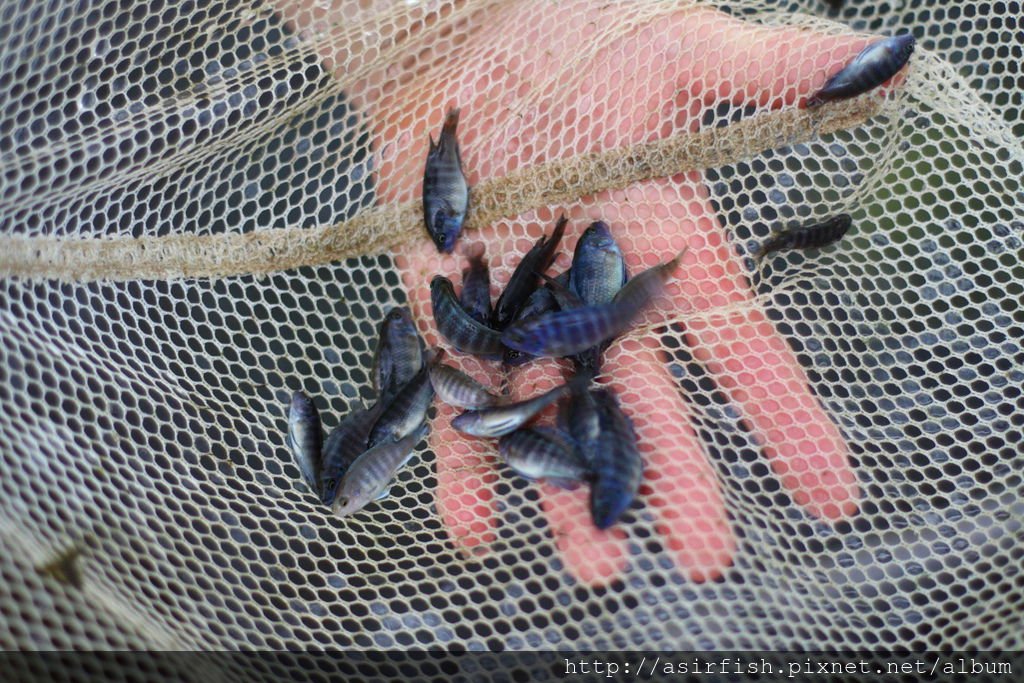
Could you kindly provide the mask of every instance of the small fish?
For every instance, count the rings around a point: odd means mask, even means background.
[[[852,226],[852,218],[847,214],[840,214],[822,222],[781,231],[774,233],[768,237],[759,250],[759,257],[762,258],[772,252],[790,249],[800,249],[825,247],[842,239]]]
[[[559,310],[557,301],[550,286],[537,287],[517,314],[514,322],[527,319],[545,313]],[[534,357],[513,349],[506,348],[503,357],[504,366],[511,367],[519,366],[535,358]],[[570,272],[566,271],[553,280],[563,286],[567,286],[569,279]]]
[[[595,306],[586,306],[567,311],[552,312],[512,324],[503,332],[501,340],[507,347],[535,356],[558,357],[573,356],[624,333],[662,290],[665,284],[675,271],[686,248],[674,259],[646,270],[629,280],[616,295],[611,303]]]
[[[564,233],[568,220],[563,214],[558,220],[550,238],[546,235],[541,236],[530,250],[521,260],[495,304],[491,324],[497,329],[503,329],[512,322],[538,285],[538,273],[544,273],[555,259],[558,246]]]
[[[353,461],[366,450],[370,433],[387,404],[378,402],[369,408],[361,408],[351,411],[326,438],[323,445],[322,463],[319,475],[319,492],[322,502],[326,505],[331,505],[336,497],[339,485],[345,473]]]
[[[428,429],[425,423],[420,425],[405,437],[397,441],[387,441],[362,453],[352,464],[341,483],[334,507],[335,513],[342,517],[358,511],[374,500],[380,500],[388,495],[390,484],[397,472],[411,457],[416,444],[427,434]]]
[[[426,229],[440,253],[451,253],[460,234],[469,205],[469,190],[463,170],[459,147],[456,135],[460,109],[451,109],[447,114],[437,144],[430,136],[423,183],[423,204]]]
[[[468,253],[469,266],[462,271],[462,290],[460,296],[460,304],[472,318],[483,324],[490,322],[491,313],[490,284],[489,268],[484,260],[484,248],[482,242],[477,249]]]
[[[623,253],[611,234],[608,225],[601,221],[596,221],[590,225],[580,238],[575,248],[568,286],[586,305],[597,305],[609,303],[627,281],[628,275]]]
[[[35,567],[38,572],[53,579],[59,583],[81,589],[83,585],[83,574],[79,560],[83,553],[83,549],[80,545],[75,544],[60,552],[51,560],[42,565]]]
[[[909,59],[915,49],[915,38],[908,33],[880,40],[868,46],[840,71],[829,77],[824,86],[808,99],[806,107],[813,108],[829,101],[851,98],[866,92],[884,83],[902,69]]]
[[[419,334],[409,308],[404,306],[391,309],[380,324],[377,346],[375,350],[371,374],[374,388],[378,393],[381,401],[389,402],[398,391],[413,378],[423,365],[423,341]]]
[[[471,410],[476,410],[500,404],[506,402],[504,398],[493,394],[484,386],[465,373],[436,359],[430,366],[429,370],[431,383],[437,396],[448,405]]]
[[[386,441],[397,441],[412,433],[425,418],[434,396],[433,388],[431,384],[428,363],[396,395],[381,414],[369,435],[367,446],[372,448]]]
[[[320,491],[319,479],[322,460],[322,447],[323,441],[321,420],[313,401],[299,390],[293,394],[289,410],[287,442],[294,460],[302,475],[314,493],[319,495]]]
[[[445,276],[437,275],[431,281],[431,299],[435,323],[440,334],[459,351],[490,359],[501,358],[504,351],[501,341],[501,333],[484,324],[473,319],[462,307],[455,295],[452,283]]]
[[[563,400],[559,407],[558,418],[558,425],[561,430],[569,434],[583,461],[590,465],[594,462],[598,439],[601,433],[600,420],[600,415],[597,404],[592,392],[588,390],[574,393]]]
[[[623,413],[614,394],[607,390],[595,390],[593,394],[600,418],[600,434],[596,442],[591,465],[594,479],[591,484],[591,514],[596,527],[603,530],[614,525],[631,504],[639,489],[642,480],[643,463],[637,448],[636,437],[631,420]]]
[[[590,479],[590,472],[572,443],[556,430],[545,428],[527,428],[517,430],[500,438],[498,445],[500,457],[518,474],[530,480],[544,479],[557,486],[568,489],[575,488],[579,483]]]
[[[534,418],[540,411],[566,394],[581,390],[591,381],[592,375],[578,375],[568,382],[552,389],[532,399],[515,403],[508,403],[478,410],[472,410],[455,417],[451,424],[458,431],[475,436],[484,437],[499,437],[514,431]]]

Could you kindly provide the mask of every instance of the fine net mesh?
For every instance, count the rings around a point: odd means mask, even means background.
[[[0,222],[0,439],[1,644],[21,648],[693,648],[1022,647],[1024,630],[1022,239],[1024,231],[1020,2],[850,2],[838,12],[817,1],[480,3],[278,0],[268,3],[96,2],[7,3],[0,12]],[[454,410],[436,403],[431,435],[400,474],[389,498],[341,520],[309,494],[285,446],[287,400],[299,388],[315,398],[328,430],[348,411],[374,398],[369,375],[377,325],[390,307],[408,302],[432,345],[428,281],[437,272],[459,281],[464,246],[485,242],[496,294],[529,246],[564,211],[572,220],[555,271],[567,268],[575,240],[592,219],[609,222],[634,273],[690,248],[668,296],[606,354],[603,375],[635,422],[646,469],[639,502],[610,533],[590,525],[585,494],[529,484],[498,465],[493,441],[462,438],[447,425]],[[459,136],[475,206],[457,254],[440,258],[424,238],[418,203],[427,141],[451,105],[462,108]],[[909,69],[885,92],[807,112],[798,104],[873,38],[908,31],[919,41]],[[833,248],[750,258],[769,231],[841,212],[853,215],[852,232]],[[532,396],[561,380],[555,362],[530,364],[507,379],[515,393]],[[46,564],[76,546],[82,581],[56,581]],[[452,361],[495,388],[503,381],[495,365],[452,354]]]

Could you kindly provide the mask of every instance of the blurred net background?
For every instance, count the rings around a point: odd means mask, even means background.
[[[82,283],[7,275],[0,279],[0,644],[7,648],[575,648],[1018,648],[1024,645],[1024,548],[1022,287],[1024,46],[1021,2],[846,2],[839,12],[822,2],[722,2],[721,8],[755,22],[890,35],[911,30],[920,43],[906,84],[863,126],[765,152],[705,174],[712,201],[740,251],[782,223],[850,211],[855,227],[842,244],[820,255],[773,258],[761,290],[770,315],[795,350],[820,401],[846,438],[863,495],[858,516],[835,528],[778,499],[778,481],[731,408],[679,343],[666,342],[739,541],[732,566],[718,582],[696,583],[675,565],[642,513],[629,517],[629,570],[609,587],[587,587],[565,573],[531,487],[502,475],[496,491],[502,521],[488,556],[468,558],[451,544],[435,509],[435,456],[422,449],[400,476],[391,498],[350,519],[336,519],[307,493],[284,445],[287,399],[296,388],[316,396],[328,429],[357,401],[372,399],[368,376],[377,323],[406,296],[389,255],[372,255],[264,275]],[[381,66],[424,60],[423,45],[457,50],[459,17],[490,8],[426,3],[341,3],[333,10],[310,3],[311,28],[296,30],[263,3],[6,2],[0,12],[0,219],[3,235],[81,239],[210,234],[331,225],[358,215],[375,202],[369,128],[346,97],[358,76],[370,98]],[[55,581],[39,568],[74,545],[82,548],[80,587]],[[616,33],[675,7],[654,3],[622,6],[623,26],[603,26],[602,49],[614,50]],[[705,117],[704,126],[723,125],[749,114],[724,105]],[[571,63],[527,95],[573,75]],[[330,51],[351,60],[344,70],[321,59]]]

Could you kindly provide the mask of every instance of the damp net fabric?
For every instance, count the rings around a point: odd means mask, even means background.
[[[613,3],[556,33],[563,44],[516,43],[547,20],[542,3],[70,4],[10,3],[0,20],[2,287],[0,322],[1,644],[21,648],[357,648],[430,646],[480,648],[1020,648],[1024,631],[1022,456],[1022,192],[1020,3],[855,3],[831,16],[822,3]],[[566,209],[578,235],[589,219],[609,215],[625,252],[639,254],[664,238],[654,226],[705,194],[729,241],[690,247],[726,249],[734,281],[753,274],[750,249],[774,228],[846,211],[855,225],[843,243],[820,252],[776,255],[761,264],[754,301],[790,347],[822,412],[840,436],[860,495],[857,514],[816,515],[795,501],[742,412],[686,333],[717,319],[721,335],[741,328],[750,301],[707,303],[678,283],[679,306],[649,317],[612,350],[624,386],[630,359],[658,358],[691,426],[663,423],[640,430],[649,484],[620,528],[614,571],[594,577],[569,570],[550,493],[498,469],[491,444],[458,440],[438,418],[449,473],[470,472],[458,494],[435,500],[442,464],[423,443],[386,499],[343,521],[315,501],[301,482],[285,445],[287,400],[296,388],[315,396],[328,430],[348,410],[373,399],[369,371],[377,325],[388,308],[408,301],[422,320],[430,315],[416,285],[435,273],[419,270],[418,184],[428,131],[436,135],[444,106],[470,100],[475,89],[503,94],[463,113],[460,136],[483,219],[462,241],[486,237],[495,278],[503,282],[522,251]],[[617,84],[667,66],[657,28],[691,11],[708,23],[685,47],[713,61],[724,24],[709,8],[796,35],[913,32],[920,43],[904,80],[888,94],[834,107],[849,115],[831,127],[798,111],[785,87],[754,103],[713,97],[682,113],[662,106],[638,127],[600,127],[611,115],[585,83]],[[655,497],[672,498],[653,465],[684,438],[698,454],[706,486],[686,490],[719,502],[727,529],[688,538],[730,539],[718,571],[696,577],[662,529]],[[644,143],[707,133],[714,145],[688,150],[672,181],[609,183],[614,168],[632,167]],[[37,568],[76,543],[83,548],[81,588],[56,583]],[[475,514],[489,510],[458,539],[444,515]],[[490,32],[518,50],[495,55],[472,31]],[[455,64],[464,71],[459,93],[444,90]],[[461,260],[437,262],[456,281]],[[548,374],[524,383],[543,390]]]

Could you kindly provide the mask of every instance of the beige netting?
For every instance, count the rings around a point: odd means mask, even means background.
[[[1020,2],[853,3],[833,15],[819,2],[469,2],[357,0],[202,3],[11,3],[0,9],[0,222],[0,439],[1,645],[24,648],[260,648],[460,646],[471,648],[690,648],[1021,647],[1024,643],[1022,240],[1024,217]],[[408,301],[432,344],[427,282],[437,272],[459,279],[462,247],[484,240],[497,293],[521,255],[562,210],[572,218],[559,270],[589,220],[610,223],[634,273],[690,246],[669,298],[608,351],[603,375],[634,420],[647,466],[639,504],[608,534],[590,526],[585,495],[531,485],[496,465],[494,442],[462,439],[448,425],[453,409],[438,405],[429,443],[398,477],[391,498],[339,520],[308,493],[285,447],[287,399],[299,388],[316,397],[327,428],[372,394],[369,373],[376,328],[388,307]],[[463,108],[460,136],[474,207],[457,255],[439,258],[423,234],[418,200],[428,136],[453,104]],[[807,112],[799,104],[876,35],[913,31],[919,46],[901,79],[880,92]],[[854,228],[840,244],[821,251],[775,254],[757,267],[746,257],[772,229],[841,212],[853,214]],[[515,392],[534,395],[560,380],[554,363],[535,363],[510,377]],[[80,585],[61,583],[42,567],[73,545],[82,548]],[[502,381],[495,365],[461,357],[463,368],[495,387]]]

